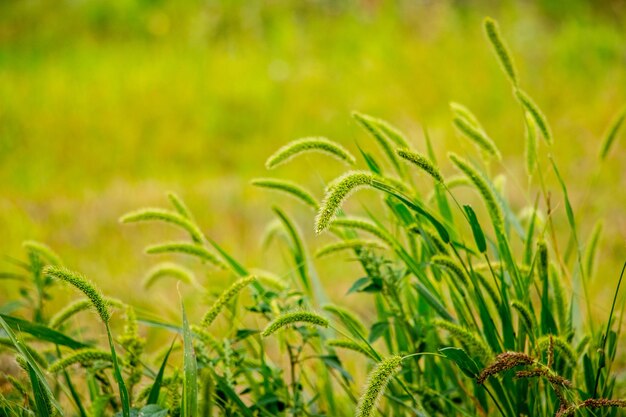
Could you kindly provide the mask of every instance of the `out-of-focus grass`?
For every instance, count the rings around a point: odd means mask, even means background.
[[[233,251],[260,263],[258,236],[271,215],[269,198],[247,184],[250,177],[264,175],[263,162],[273,149],[291,139],[307,135],[326,135],[352,147],[354,140],[369,146],[368,139],[349,119],[349,112],[356,109],[388,119],[406,131],[419,149],[424,149],[420,127],[429,126],[438,156],[461,146],[449,120],[448,101],[459,101],[474,110],[504,153],[506,163],[515,178],[522,178],[523,127],[509,87],[484,40],[480,23],[484,14],[497,17],[516,57],[523,83],[544,110],[553,125],[556,143],[554,153],[568,182],[585,237],[601,210],[610,213],[601,267],[608,276],[615,277],[626,231],[626,194],[615,190],[625,187],[624,140],[615,147],[590,197],[585,188],[595,166],[600,137],[607,123],[626,100],[626,32],[623,27],[624,9],[617,3],[606,3],[601,10],[582,1],[563,7],[549,3],[541,7],[511,1],[498,5],[483,1],[471,7],[451,2],[398,3],[392,2],[203,2],[117,2],[93,1],[56,4],[34,1],[0,3],[0,231],[0,253],[18,256],[20,241],[32,238],[44,241],[60,252],[71,265],[96,279],[107,293],[120,294],[135,287],[150,261],[140,254],[150,228],[123,228],[117,225],[117,216],[137,206],[160,205],[164,189],[180,191],[210,235]],[[310,177],[319,194],[322,184],[313,172],[284,168],[284,172],[297,178]],[[311,161],[325,181],[340,171]],[[311,228],[311,216],[300,216],[307,233]],[[512,195],[526,184],[509,184]]]

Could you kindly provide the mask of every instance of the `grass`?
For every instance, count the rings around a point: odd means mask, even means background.
[[[327,185],[322,200],[293,181],[272,178],[254,181],[255,185],[289,194],[307,206],[305,210],[272,207],[277,223],[271,229],[269,244],[276,246],[276,274],[261,274],[221,245],[177,194],[168,194],[170,208],[145,208],[122,216],[121,223],[168,225],[173,237],[163,233],[145,252],[194,259],[194,271],[209,271],[218,278],[201,288],[183,266],[158,264],[148,278],[153,287],[173,288],[172,282],[159,279],[165,273],[179,279],[178,288],[205,311],[205,316],[185,309],[186,299],[179,309],[144,292],[145,306],[108,300],[92,282],[62,267],[64,259],[45,245],[30,240],[24,246],[25,260],[11,259],[14,269],[3,276],[17,282],[14,298],[2,307],[3,348],[22,368],[6,379],[12,388],[0,394],[0,408],[8,415],[76,415],[200,415],[253,416],[494,415],[613,416],[624,406],[619,345],[623,307],[619,291],[625,268],[613,272],[618,286],[611,292],[612,308],[603,315],[594,310],[590,282],[599,277],[592,260],[611,257],[599,242],[599,228],[585,234],[579,223],[585,212],[572,203],[570,189],[554,156],[561,139],[527,89],[524,70],[516,69],[505,40],[494,21],[485,20],[486,35],[514,90],[509,100],[519,106],[516,136],[534,142],[525,146],[528,172],[516,179],[500,156],[510,153],[468,108],[452,104],[454,122],[470,146],[448,155],[449,163],[437,157],[427,130],[419,146],[428,152],[414,151],[415,144],[384,120],[354,112],[355,123],[371,136],[376,147],[356,146],[358,153],[330,140],[308,139],[287,144],[268,159],[268,168],[285,163],[279,174],[289,176],[288,166],[302,167],[295,180],[314,172],[305,165],[309,154],[343,169],[342,161],[358,160],[355,169],[328,181],[328,171],[317,172]],[[338,288],[320,277],[324,262],[335,269],[341,259],[352,262],[355,280],[347,292],[365,304],[367,315],[329,304]],[[593,187],[619,144],[621,116],[618,112],[591,158],[599,157],[589,183]],[[60,312],[52,300],[60,293],[55,277],[79,289],[89,303]],[[106,327],[106,342],[96,324],[70,318],[90,304]],[[321,253],[335,258],[319,261],[310,255],[310,244],[321,245]],[[304,234],[294,214],[302,212],[309,220]],[[454,171],[462,176],[465,189],[451,186]],[[355,210],[357,196],[361,198],[360,218],[348,214]],[[63,374],[46,372],[63,364]],[[524,198],[518,196],[525,183],[529,184]],[[318,210],[313,226],[312,206]]]

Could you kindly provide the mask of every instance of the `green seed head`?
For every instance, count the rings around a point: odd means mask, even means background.
[[[491,362],[493,356],[493,352],[483,339],[480,336],[466,328],[456,324],[440,319],[433,320],[433,325],[447,331],[465,347],[471,355],[481,360],[484,365]]]
[[[372,353],[367,346],[361,344],[348,339],[332,339],[326,342],[327,346],[331,347],[344,349],[359,353],[371,359],[375,359]]]
[[[62,267],[49,266],[44,269],[44,275],[63,281],[73,286],[83,293],[90,300],[104,323],[108,323],[110,316],[107,304],[103,297],[97,288],[83,276],[79,274]]]
[[[402,158],[412,163],[436,180],[436,181],[441,183],[443,182],[443,178],[439,171],[435,166],[429,159],[422,155],[416,152],[410,151],[407,149],[398,149],[397,154]]]
[[[163,278],[168,277],[174,278],[184,283],[191,285],[196,282],[193,272],[186,268],[178,264],[171,262],[164,262],[155,266],[149,270],[143,282],[143,287],[148,290],[154,283]]]
[[[546,142],[550,145],[553,143],[552,133],[546,118],[542,111],[527,93],[520,89],[516,89],[515,94],[519,102],[534,121]]]
[[[491,188],[476,169],[467,161],[454,153],[449,153],[449,158],[461,172],[467,176],[477,189],[481,195],[489,212],[491,218],[495,228],[499,228],[504,236],[504,218],[499,204]]]
[[[335,217],[337,211],[348,196],[356,189],[367,186],[371,187],[375,179],[374,174],[366,171],[350,171],[337,179],[328,185],[325,196],[316,218],[315,227],[316,234],[320,234],[328,228]]]
[[[500,33],[496,21],[489,17],[484,20],[484,26],[485,32],[503,69],[514,86],[518,84],[517,72],[509,50]]]
[[[364,392],[360,398],[357,406],[356,417],[369,417],[373,415],[379,401],[392,377],[400,371],[401,367],[402,357],[398,356],[392,356],[380,362],[374,370],[370,373],[367,385]]]
[[[624,107],[615,117],[609,126],[603,137],[602,143],[600,151],[600,159],[603,160],[606,158],[614,142],[617,137],[620,130],[626,119],[626,107]]]
[[[389,131],[381,127],[382,121],[371,116],[357,112],[353,112],[354,119],[367,131],[371,134],[378,143],[387,157],[398,171],[402,172],[401,166],[398,162],[394,149],[398,146],[407,147],[406,140],[398,140],[398,136],[393,136],[393,140],[388,134]],[[397,141],[394,145],[393,141]]]
[[[278,191],[284,192],[292,196],[316,210],[318,209],[318,203],[311,193],[294,182],[284,180],[269,178],[259,178],[253,180],[252,184],[256,186]]]
[[[48,324],[49,327],[55,329],[63,325],[65,322],[76,314],[89,309],[93,307],[91,300],[87,300],[81,299],[69,304],[53,316],[51,318]],[[105,298],[105,301],[109,307],[121,308],[125,305],[121,301],[111,298]]]
[[[490,139],[483,130],[474,126],[467,119],[460,117],[454,117],[453,123],[462,134],[469,139],[480,148],[500,161],[502,158],[499,150],[491,138]]]
[[[179,213],[157,208],[144,208],[128,213],[120,218],[120,223],[130,223],[148,221],[160,221],[177,226],[187,231],[195,243],[202,243],[204,240],[204,235],[194,223]]]
[[[332,243],[321,248],[316,252],[315,256],[319,258],[325,256],[346,250],[350,250],[366,248],[371,249],[386,249],[386,246],[377,241],[373,240],[355,239],[349,239],[343,241]]]
[[[335,219],[332,223],[332,226],[359,230],[370,234],[382,240],[390,247],[394,247],[394,243],[393,238],[387,230],[375,224],[371,221],[367,219],[358,217],[343,217]]]
[[[48,369],[52,374],[63,370],[70,366],[78,363],[84,366],[89,366],[98,361],[112,362],[112,356],[110,352],[100,350],[91,348],[87,348],[83,349],[77,350],[71,354],[51,364]]]
[[[44,260],[47,264],[55,266],[61,266],[62,264],[61,258],[48,246],[42,243],[34,241],[23,241],[23,247],[28,251],[35,254]]]
[[[312,137],[295,140],[289,143],[281,148],[271,156],[268,159],[265,164],[267,169],[272,169],[287,162],[300,155],[307,153],[314,152],[323,153],[332,156],[349,165],[352,165],[357,161],[345,148],[337,143],[322,137]]]
[[[483,130],[476,116],[465,106],[459,103],[453,102],[449,102],[450,108],[454,116],[464,119],[474,127]]]
[[[518,312],[521,319],[523,323],[527,330],[528,334],[533,334],[535,330],[536,326],[536,321],[534,316],[531,311],[526,304],[518,300],[513,300],[510,305]]]
[[[267,337],[279,330],[290,325],[300,323],[309,324],[325,328],[329,326],[328,320],[315,313],[307,311],[298,311],[296,312],[284,313],[268,324],[267,326],[261,334],[263,337]]]
[[[240,278],[236,281],[225,291],[220,295],[213,305],[207,312],[202,320],[203,326],[208,327],[217,317],[221,311],[240,291],[251,283],[257,279],[253,276],[246,277]]]
[[[436,255],[431,258],[431,262],[435,265],[443,267],[450,271],[464,286],[469,286],[469,279],[466,273],[460,265],[454,260],[448,256],[444,255]]]
[[[180,242],[168,242],[147,247],[145,251],[148,254],[180,253],[198,258],[222,269],[226,269],[225,264],[215,255],[202,246],[197,244],[182,241]]]

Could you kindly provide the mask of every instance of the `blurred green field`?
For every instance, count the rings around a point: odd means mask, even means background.
[[[611,295],[624,254],[626,192],[625,141],[622,137],[600,172],[591,194],[587,191],[597,164],[599,141],[612,116],[626,103],[626,9],[624,2],[458,2],[314,1],[299,2],[213,1],[199,2],[129,1],[66,2],[10,1],[0,2],[0,242],[0,254],[21,258],[21,242],[31,238],[47,243],[63,256],[68,265],[97,281],[104,291],[132,302],[143,273],[155,261],[141,254],[144,245],[166,234],[157,228],[120,226],[116,221],[121,214],[141,206],[162,206],[168,189],[182,195],[210,236],[249,264],[268,264],[260,248],[260,234],[272,217],[271,205],[277,198],[252,188],[250,178],[265,176],[264,161],[277,147],[299,136],[324,135],[356,150],[355,141],[367,148],[375,145],[352,121],[349,113],[356,109],[388,120],[405,131],[418,149],[424,150],[422,127],[429,128],[440,161],[448,150],[464,151],[450,122],[449,101],[459,101],[473,110],[504,153],[504,165],[510,176],[507,191],[512,197],[527,194],[523,165],[523,125],[508,84],[483,37],[480,20],[487,14],[497,18],[516,58],[523,83],[548,116],[555,133],[554,154],[569,184],[582,236],[586,237],[601,213],[607,214],[600,273],[608,278],[593,290]],[[281,168],[280,177],[306,180],[320,197],[324,182],[339,174],[342,168],[311,157],[309,171]],[[311,238],[313,215],[281,198]],[[322,279],[337,280],[339,268],[321,265]],[[0,304],[10,299],[10,291],[1,291]]]

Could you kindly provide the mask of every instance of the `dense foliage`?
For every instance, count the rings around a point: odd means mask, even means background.
[[[323,138],[307,138],[288,143],[267,159],[268,170],[287,163],[296,164],[303,155],[320,152],[350,167],[364,163],[329,183],[322,201],[293,181],[264,177],[252,182],[257,186],[286,193],[317,211],[314,232],[332,234],[334,241],[316,251],[315,258],[349,253],[362,272],[348,292],[369,294],[373,319],[366,319],[342,306],[331,304],[297,225],[282,208],[273,208],[279,222],[269,232],[285,241],[293,271],[287,277],[248,268],[208,237],[179,196],[168,195],[172,208],[145,208],[122,216],[121,223],[158,222],[177,227],[188,238],[149,246],[146,253],[195,257],[204,267],[230,270],[234,281],[216,297],[209,297],[203,317],[188,317],[182,300],[180,325],[138,315],[132,306],[102,294],[95,283],[65,267],[60,257],[43,243],[25,242],[26,259],[13,261],[15,269],[1,277],[17,281],[23,298],[13,304],[30,310],[19,317],[6,305],[0,315],[1,346],[18,365],[6,378],[7,389],[0,395],[0,408],[6,415],[58,415],[226,416],[405,415],[434,416],[467,415],[614,415],[626,402],[616,398],[615,366],[619,335],[618,283],[609,317],[596,318],[591,313],[588,285],[593,276],[601,226],[596,227],[587,240],[580,236],[566,186],[550,153],[554,138],[547,119],[526,91],[495,21],[485,19],[485,33],[511,85],[526,128],[526,181],[537,186],[538,194],[527,196],[528,206],[518,207],[506,197],[501,151],[472,112],[461,104],[451,103],[453,123],[461,136],[475,146],[476,155],[448,154],[457,176],[447,175],[437,162],[426,131],[424,137],[426,153],[417,152],[402,133],[383,120],[359,113],[353,118],[378,142],[380,153],[359,148],[359,159],[339,143]],[[175,263],[160,263],[147,274],[145,289],[170,276],[193,289],[203,290],[191,271]],[[367,217],[354,217],[341,208],[358,189],[371,189],[382,199],[383,211],[366,208]],[[43,308],[61,283],[77,289],[78,300],[51,315]],[[154,354],[139,331],[141,326],[155,327],[171,334],[172,343]],[[89,341],[71,318],[89,309],[97,313],[93,326],[106,337]],[[622,111],[609,128],[598,153],[601,161],[608,157],[625,117]],[[561,231],[554,226],[554,216],[565,216],[567,247],[559,247]],[[353,362],[370,374],[364,388],[354,382]],[[553,174],[562,186],[557,190],[548,189],[544,179]],[[465,188],[476,192],[483,203],[472,205]],[[229,323],[226,332],[214,331],[218,319]],[[110,325],[118,320],[124,323],[123,331],[115,334]]]

